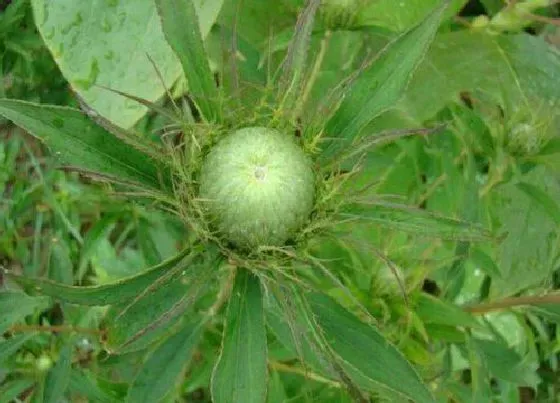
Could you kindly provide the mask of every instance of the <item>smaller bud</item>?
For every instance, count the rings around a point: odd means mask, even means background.
[[[44,354],[43,354],[35,360],[35,367],[38,372],[43,373],[48,371],[52,368],[53,364],[52,360],[48,355]]]

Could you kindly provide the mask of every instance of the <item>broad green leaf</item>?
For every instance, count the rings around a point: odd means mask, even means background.
[[[157,16],[153,0],[98,0],[86,1],[62,0],[54,2],[43,0],[33,0],[32,4],[38,29],[63,74],[72,86],[96,112],[123,127],[130,127],[146,113],[146,108],[99,87],[101,85],[123,91],[154,102],[164,94],[165,89],[147,55],[153,59],[165,82],[165,86],[170,87],[180,75],[180,66],[174,54],[165,41]]]
[[[13,291],[4,291],[0,293],[0,334],[4,333],[12,325],[22,320],[27,316],[39,310],[46,309],[50,303],[50,298],[46,297],[31,297],[21,292]]]
[[[159,14],[166,39],[180,61],[189,84],[191,94],[202,114],[208,121],[219,121],[221,116],[219,95],[207,58],[198,24],[196,11],[192,0],[156,0],[157,9]]]
[[[6,340],[0,339],[0,365],[20,348],[23,344],[35,335],[29,334],[19,334],[21,335],[16,335]]]
[[[489,233],[479,226],[468,222],[438,215],[421,209],[399,205],[366,205],[354,207],[347,212],[340,213],[341,218],[367,223],[423,236],[433,237],[454,240],[476,241],[489,240]]]
[[[557,268],[557,257],[560,252],[560,231],[558,226],[542,206],[541,202],[528,195],[515,184],[509,183],[495,189],[492,204],[496,216],[501,224],[500,230],[506,238],[499,244],[496,261],[502,274],[501,278],[493,278],[492,293],[494,297],[511,295],[519,291],[548,281],[550,275]],[[550,174],[542,166],[521,177],[523,182],[527,182],[538,188],[556,202],[560,201],[560,186],[555,176]]]
[[[382,336],[374,327],[362,322],[329,297],[322,294],[311,294],[307,297],[316,321],[322,331],[326,341],[341,360],[341,364],[351,377],[357,380],[365,378],[371,382],[395,391],[419,403],[434,401],[429,390],[412,366],[399,351]]]
[[[421,318],[424,323],[462,327],[479,327],[480,325],[472,315],[464,311],[459,307],[426,294],[420,294],[416,302],[415,311],[417,315]]]
[[[8,273],[8,275],[21,285],[31,287],[42,293],[70,303],[90,306],[115,304],[133,299],[139,295],[168,273],[176,271],[177,266],[187,257],[186,262],[191,262],[197,254],[186,248],[176,256],[138,275],[129,277],[116,282],[99,286],[90,286],[84,287],[70,286],[39,278],[29,278]]]
[[[526,193],[527,197],[528,196],[541,205],[541,206],[555,223],[560,227],[560,200],[556,201],[550,195],[540,188],[529,183],[522,182],[517,184],[517,187]]]
[[[528,358],[524,359],[513,350],[509,348],[504,344],[489,340],[477,340],[473,340],[475,347],[480,351],[488,369],[492,374],[498,378],[515,383],[520,386],[525,386],[535,388],[540,382],[540,378],[537,373],[538,366],[537,362],[531,363]]]
[[[191,323],[187,322],[183,324],[178,332],[165,340],[151,352],[136,376],[132,384],[127,397],[127,402],[136,403],[146,402],[147,403],[158,402],[167,396],[173,396],[178,383],[183,375],[203,332],[204,326],[204,321],[199,323]]]
[[[450,101],[457,99],[460,92],[467,91],[478,91],[495,96],[499,100],[503,98],[509,102],[525,104],[528,99],[536,98],[548,102],[557,102],[560,97],[560,81],[556,78],[560,67],[560,53],[541,38],[526,34],[496,36],[487,33],[462,30],[443,34],[438,36],[414,76],[404,98],[397,106],[406,118],[418,124],[431,118]]]
[[[58,403],[63,399],[68,386],[72,369],[72,359],[73,345],[68,342],[60,351],[56,364],[50,370],[45,380],[43,395],[43,403]]]
[[[267,342],[264,318],[263,297],[261,289],[260,280],[246,269],[238,269],[228,308],[220,355],[213,372],[211,386],[213,401],[217,403],[262,403],[266,402],[267,372]]]
[[[97,173],[104,174],[124,182],[128,182],[143,185],[153,189],[160,189],[164,184],[169,183],[169,178],[160,178],[161,171],[153,160],[95,124],[79,111],[71,108],[36,104],[16,100],[0,99],[0,114],[26,130],[46,144],[63,163]]]
[[[335,139],[330,140],[323,152],[322,158],[330,158],[337,152],[349,146],[360,133],[364,127],[383,112],[393,107],[402,96],[416,68],[423,58],[429,47],[439,26],[444,7],[440,7],[418,26],[390,43],[381,52],[360,74],[351,85],[334,115],[327,124],[327,136]]]
[[[170,88],[181,75],[181,65],[164,37],[153,0],[98,0],[86,1],[62,0],[58,1],[32,0],[36,24],[40,33],[64,76],[72,86],[96,112],[120,126],[129,128],[147,112],[146,107],[100,87],[109,87],[154,102],[165,94],[165,87]],[[217,17],[223,0],[195,0],[202,37],[206,37]],[[153,60],[163,79],[163,84],[148,56]]]
[[[367,2],[367,6],[363,7],[358,14],[356,25],[372,25],[384,27],[390,30],[399,32],[406,31],[422,21],[434,8],[441,4],[441,0],[407,0],[406,2],[394,0],[377,0]],[[454,16],[467,2],[467,0],[453,0],[450,5],[446,13],[446,17]]]

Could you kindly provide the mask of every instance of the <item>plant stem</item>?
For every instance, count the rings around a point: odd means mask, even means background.
[[[300,375],[304,377],[318,382],[325,383],[332,387],[338,388],[342,387],[340,383],[336,381],[331,380],[302,368],[296,367],[291,366],[280,362],[273,361],[269,361],[269,366],[270,368],[278,371],[292,373]]]
[[[560,294],[547,294],[549,295],[535,296],[526,296],[506,298],[497,301],[479,304],[468,306],[464,306],[463,309],[468,312],[475,314],[484,314],[493,311],[511,308],[513,307],[527,305],[556,304],[560,304]]]

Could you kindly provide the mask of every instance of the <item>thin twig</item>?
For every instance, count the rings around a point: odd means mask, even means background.
[[[484,314],[489,312],[511,308],[526,305],[558,304],[560,304],[560,294],[547,294],[549,295],[535,296],[525,296],[505,298],[497,301],[467,306],[462,307],[466,311],[475,314]]]

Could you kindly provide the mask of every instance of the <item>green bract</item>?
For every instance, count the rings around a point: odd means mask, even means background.
[[[315,177],[310,160],[291,137],[276,130],[259,127],[251,127],[238,130],[226,136],[209,152],[202,166],[200,181],[200,197],[203,202],[215,228],[229,241],[241,248],[253,248],[265,245],[282,245],[293,236],[306,223],[313,208],[315,192]]]

